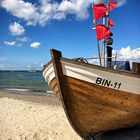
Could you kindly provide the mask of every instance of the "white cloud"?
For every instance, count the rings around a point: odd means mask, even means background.
[[[41,62],[40,67],[43,67],[45,65],[42,63]]]
[[[5,57],[0,57],[0,62],[6,61],[8,59]]]
[[[99,58],[96,56],[96,55],[92,57],[94,58],[88,59],[87,58],[88,63],[99,65],[100,65],[99,60],[100,59],[92,59],[95,58]]]
[[[39,13],[37,11],[38,8],[34,5],[29,2],[26,2],[22,0],[4,0],[1,2],[1,6],[4,8],[13,15],[19,18],[25,19],[23,20],[30,22],[28,23],[33,24],[36,18],[37,19],[39,17]]]
[[[5,65],[4,64],[0,64],[0,69],[4,69],[5,67]]]
[[[16,41],[22,42],[26,42],[30,41],[30,38],[26,37],[21,37],[16,39],[18,40]]]
[[[70,14],[75,14],[77,19],[85,19],[89,17],[88,7],[90,6],[91,2],[90,0],[73,0],[69,1],[67,0],[63,0],[58,7],[58,12],[63,12],[65,15]]]
[[[4,41],[4,44],[8,46],[15,46],[16,44],[16,42],[14,41],[9,42],[11,41]]]
[[[121,48],[121,49],[116,51],[115,49],[113,52],[114,55],[117,51],[117,58],[120,60],[130,60],[135,61],[136,60],[140,60],[140,48],[137,48],[133,49],[129,46],[125,48]]]
[[[137,48],[133,49],[129,46],[125,48],[121,48],[120,50],[113,50],[113,57],[115,57],[116,56],[116,52],[117,54],[117,61],[129,61],[130,63],[130,64],[135,61],[138,62],[140,62],[140,48]],[[99,65],[99,59],[94,59],[90,58],[92,59],[88,59],[89,64],[90,63]],[[97,58],[97,56],[93,56],[93,58]],[[112,59],[113,61],[115,60],[113,59]]]
[[[20,47],[24,46],[21,44],[23,43],[19,43],[15,46]]]
[[[39,3],[37,4],[33,4],[30,2],[25,1],[21,0],[2,0],[1,4],[1,8],[2,7],[12,14],[12,15],[22,19],[26,21],[28,25],[34,25],[38,24],[42,26],[43,26],[49,21],[54,20],[58,20],[65,19],[69,14],[75,15],[76,19],[81,20],[87,19],[89,16],[89,9],[87,8],[91,7],[92,2],[97,3],[104,1],[105,0],[63,0],[60,2],[59,3],[53,0],[39,0]],[[118,0],[121,4],[119,5],[122,5],[126,0]]]
[[[41,70],[42,68],[43,70],[44,65],[42,62],[40,65]]]
[[[39,48],[41,44],[40,42],[34,42],[32,43],[31,43],[30,47],[33,48]]]
[[[19,36],[23,34],[24,34],[25,30],[23,26],[16,22],[13,23],[12,22],[9,26],[9,29],[12,34],[12,35],[17,36],[15,35]]]
[[[5,57],[0,57],[0,69],[4,69],[5,67],[5,61],[7,61],[7,58]]]
[[[118,0],[118,7],[123,6],[125,3],[126,5],[127,0]]]
[[[9,65],[4,63],[0,63],[0,69],[3,70],[9,70],[13,67]]]
[[[59,3],[53,0],[39,0],[39,3],[37,4],[33,4],[30,2],[25,1],[21,0],[2,0],[1,4],[1,8],[2,7],[12,14],[12,15],[22,19],[26,21],[28,25],[34,25],[38,24],[42,26],[43,26],[49,21],[54,20],[58,20],[65,19],[69,14],[75,15],[76,19],[81,20],[87,19],[89,16],[89,9],[87,8],[91,7],[91,4],[94,3],[96,4],[105,1],[103,0],[63,0]],[[127,1],[125,0],[118,0],[118,6],[124,5],[123,4]]]

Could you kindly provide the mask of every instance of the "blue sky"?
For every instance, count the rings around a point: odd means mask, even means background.
[[[96,31],[92,30],[93,26],[93,22],[92,3],[94,2],[98,3],[102,0],[1,0],[0,3],[0,55],[0,70],[6,69],[19,70],[29,69],[29,65],[34,65],[35,69],[41,69],[41,66],[47,63],[50,59],[50,49],[53,48],[62,51],[63,56],[71,58],[76,57],[91,57],[98,54],[96,42],[95,32]],[[118,52],[120,59],[129,59],[140,60],[140,7],[139,9],[140,1],[138,0],[117,0],[120,6],[115,9],[111,13],[111,19],[115,22],[115,26],[110,28],[114,35],[113,34],[114,43],[112,47]]]

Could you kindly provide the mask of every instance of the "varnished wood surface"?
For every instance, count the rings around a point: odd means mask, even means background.
[[[77,62],[72,60],[66,59],[61,57],[61,52],[52,49],[51,53],[52,57],[52,61],[50,61],[48,65],[46,65],[44,69],[51,63],[53,63],[55,75],[56,76],[49,84],[52,89],[56,94],[60,94],[64,109],[66,113],[68,119],[70,123],[73,128],[81,137],[85,139],[91,136],[99,133],[117,129],[122,128],[134,126],[140,124],[140,95],[117,90],[104,87],[87,82],[63,75],[62,67],[61,62],[66,63],[72,63],[76,65],[88,67],[103,70],[101,71],[106,71],[123,75],[128,75],[136,78],[140,78],[139,74],[129,72],[110,69],[94,65]]]
[[[65,101],[64,101],[66,109],[72,122],[76,127],[81,129],[77,132],[84,138],[98,133],[116,129],[121,128],[123,128],[133,126],[140,124],[140,95],[132,94],[125,92],[112,89],[93,84],[80,80],[69,77],[64,76],[65,81],[65,85],[67,89],[67,92],[63,94]],[[58,94],[57,82],[56,84],[56,79],[53,79],[50,84],[50,86],[56,94],[57,92]]]
[[[55,74],[56,78],[55,76],[55,81],[56,81],[54,85],[52,86],[54,86],[53,90],[55,91],[53,92],[59,93],[63,106],[63,107],[65,111],[65,113],[69,121],[69,122],[77,134],[79,134],[79,135],[84,133],[82,128],[81,130],[79,126],[80,125],[75,124],[73,118],[69,117],[71,116],[70,112],[71,113],[68,108],[67,103],[68,99],[67,101],[67,96],[63,95],[68,92],[68,90],[66,86],[65,85],[65,78],[63,74],[62,68],[60,60],[62,56],[61,57],[61,52],[60,52],[56,50],[52,49],[51,52],[52,60],[54,68]]]
[[[134,62],[132,64],[132,71],[135,73],[140,74],[140,63]]]

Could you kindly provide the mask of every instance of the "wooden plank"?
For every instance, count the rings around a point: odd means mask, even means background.
[[[110,69],[101,67],[94,65],[82,63],[75,61],[63,58],[61,52],[54,50],[51,50],[52,60],[54,68],[55,74],[55,78],[49,83],[54,92],[59,93],[66,115],[70,123],[73,128],[82,138],[86,139],[86,138],[90,139],[94,135],[101,132],[105,132],[114,129],[133,126],[140,123],[140,102],[139,104],[140,96],[137,95],[104,87],[90,83],[70,77],[63,75],[62,62],[71,63],[82,66],[99,69],[105,71],[111,72],[123,75],[128,75],[133,77],[140,78],[140,75],[131,73],[129,72]]]
[[[68,99],[69,98],[68,102],[66,105],[66,109],[68,109],[71,114],[69,116],[72,121],[73,119],[72,123],[76,124],[78,127],[77,120],[78,122],[79,120],[81,129],[82,129],[86,130],[84,134],[86,136],[88,136],[94,134],[108,131],[121,128],[133,126],[140,124],[140,96],[138,95],[129,94],[129,93],[108,88],[93,84],[80,80],[70,77],[64,76],[65,80],[65,84],[67,88],[67,94],[63,94],[64,99],[66,95]],[[57,79],[53,79],[53,81],[51,81],[50,86],[54,84],[51,84]]]
[[[132,64],[132,71],[135,73],[140,74],[140,63],[134,62]]]
[[[72,115],[71,108],[68,107],[70,107],[69,104],[71,104],[70,99],[69,101],[69,96],[67,96],[67,92],[68,93],[65,83],[66,85],[67,81],[65,81],[63,73],[61,64],[60,60],[62,56],[61,52],[53,49],[52,48],[51,53],[52,60],[54,67],[55,74],[56,78],[56,82],[57,82],[58,89],[60,96],[63,106],[64,109],[67,117],[71,125],[77,134],[84,138],[85,138],[88,133],[87,134],[86,130],[83,129],[85,128],[82,128],[78,120],[78,119],[71,117],[70,116]],[[76,124],[75,121],[75,120],[77,120]]]

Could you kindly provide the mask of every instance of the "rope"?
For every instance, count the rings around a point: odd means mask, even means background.
[[[88,63],[87,59],[83,58],[84,57],[81,57],[77,58],[73,58],[73,60],[85,63]]]

